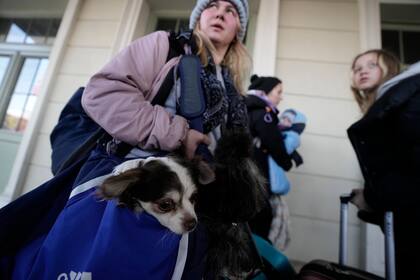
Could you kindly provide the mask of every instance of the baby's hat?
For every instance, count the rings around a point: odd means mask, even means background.
[[[287,109],[286,108],[280,116],[281,117],[286,117],[290,119],[292,123],[292,125],[291,129],[294,131],[298,132],[299,134],[302,133],[306,125],[307,120],[306,116],[302,113],[294,109]]]

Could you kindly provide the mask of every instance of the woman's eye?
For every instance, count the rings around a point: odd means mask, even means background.
[[[208,8],[217,7],[216,3],[214,2],[210,3],[207,7]]]
[[[168,200],[159,201],[157,204],[158,207],[160,211],[165,212],[169,212],[175,209],[175,204],[172,200],[168,199]]]

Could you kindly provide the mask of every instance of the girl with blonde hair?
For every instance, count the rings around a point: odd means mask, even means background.
[[[412,65],[405,71],[399,74],[399,61],[391,54],[383,50],[371,50],[358,55],[354,60],[352,66],[352,87],[355,98],[364,114],[362,118],[351,126],[348,130],[348,135],[356,153],[365,182],[363,189],[354,189],[352,202],[359,208],[358,217],[365,221],[383,226],[383,215],[385,211],[393,211],[394,217],[395,254],[397,280],[412,279],[412,269],[420,262],[420,258],[416,249],[420,247],[420,207],[418,202],[420,194],[420,61]]]

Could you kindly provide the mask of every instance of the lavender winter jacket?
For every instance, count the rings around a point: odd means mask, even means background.
[[[186,120],[179,116],[173,116],[161,106],[157,105],[153,106],[150,102],[156,94],[170,69],[180,61],[178,56],[166,62],[169,49],[168,32],[158,31],[136,40],[118,54],[89,80],[82,98],[82,105],[89,116],[115,138],[146,150],[155,149],[171,151],[179,147],[186,136],[188,125]]]

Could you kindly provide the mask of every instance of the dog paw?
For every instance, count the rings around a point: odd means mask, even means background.
[[[141,161],[145,160],[143,159],[133,159],[135,160],[130,160],[126,161],[115,167],[112,173],[115,176],[123,173],[131,169],[135,169],[135,168],[139,167]]]

